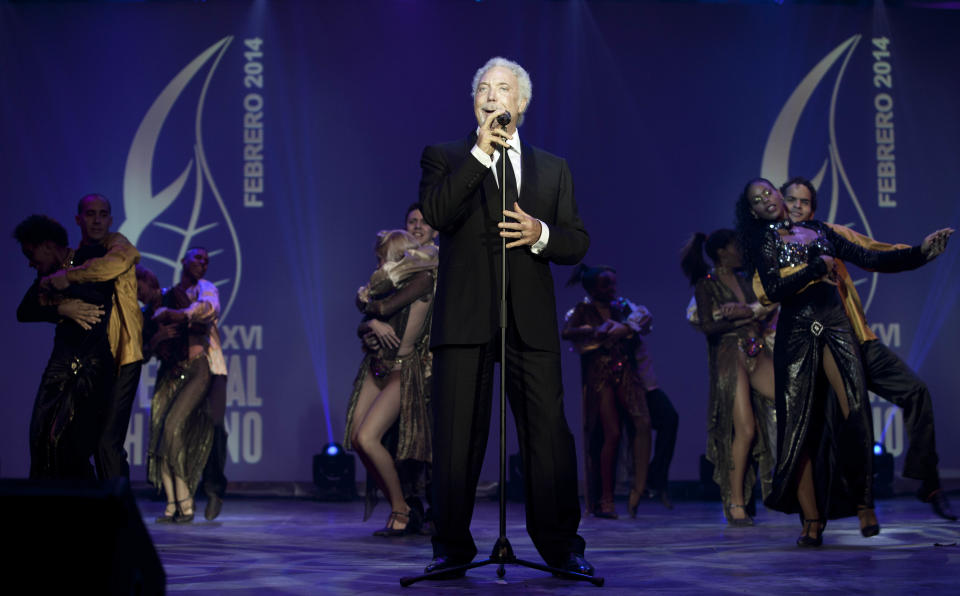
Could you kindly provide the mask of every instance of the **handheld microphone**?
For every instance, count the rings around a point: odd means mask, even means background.
[[[505,129],[510,123],[512,119],[512,117],[509,111],[505,111],[504,113],[497,116],[496,121],[500,126],[500,127]]]

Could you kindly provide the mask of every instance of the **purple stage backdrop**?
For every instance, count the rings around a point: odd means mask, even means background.
[[[114,227],[131,239],[165,286],[177,281],[184,248],[201,244],[211,250],[209,277],[219,285],[223,307],[222,332],[229,369],[227,424],[230,436],[227,474],[232,481],[309,480],[312,455],[330,440],[341,441],[348,394],[361,357],[353,295],[375,265],[371,249],[376,231],[401,226],[406,206],[417,198],[420,154],[425,144],[462,137],[474,129],[470,83],[475,69],[494,53],[516,59],[530,71],[535,91],[521,135],[527,141],[569,158],[583,219],[593,240],[585,262],[618,267],[622,294],[652,310],[656,323],[649,341],[661,383],[681,414],[681,429],[671,479],[694,479],[703,448],[707,391],[706,341],[683,320],[691,289],[679,270],[679,250],[692,232],[732,226],[733,202],[747,179],[762,174],[779,183],[794,173],[816,178],[822,196],[818,215],[884,240],[917,243],[933,228],[960,225],[956,172],[960,162],[960,83],[956,63],[960,12],[928,9],[669,3],[456,1],[247,2],[9,5],[0,6],[0,162],[7,213],[1,301],[5,393],[0,414],[0,474],[23,477],[28,471],[27,429],[33,397],[52,344],[52,325],[15,323],[14,310],[34,275],[8,233],[29,213],[46,213],[65,223],[74,244],[80,239],[73,217],[79,196],[98,191],[113,200]],[[960,247],[954,242],[945,256],[919,271],[893,276],[856,275],[876,333],[919,372],[933,391],[944,476],[960,476],[958,297]],[[144,480],[149,404],[156,366],[146,367],[127,442],[135,480]],[[875,425],[888,450],[899,457],[906,446],[901,414],[886,402],[874,401]],[[567,418],[581,444],[578,357],[564,353]],[[581,297],[580,289],[562,287],[570,269],[556,267],[560,316]],[[495,477],[492,440],[484,477]]]

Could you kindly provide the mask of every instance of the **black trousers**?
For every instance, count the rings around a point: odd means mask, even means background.
[[[651,419],[652,428],[656,433],[653,456],[648,469],[647,480],[647,485],[651,490],[662,491],[668,488],[668,474],[675,448],[677,436],[679,417],[669,398],[661,389],[657,388],[646,393],[646,400]]]
[[[559,353],[529,350],[514,333],[506,350],[506,382],[509,401],[515,420],[524,468],[527,531],[542,558],[550,565],[562,565],[571,552],[582,554],[586,543],[577,533],[580,518],[574,438],[565,420]],[[434,350],[432,400],[434,411],[433,460],[433,506],[436,534],[433,538],[434,553],[458,563],[471,561],[478,551],[470,530],[476,490],[486,448],[491,416],[493,364],[499,357],[499,337],[485,345],[445,346]]]
[[[930,492],[939,488],[938,457],[936,450],[932,400],[926,384],[891,350],[878,339],[862,343],[862,352],[868,389],[880,397],[903,409],[904,423],[909,440],[909,446],[904,460],[903,477],[923,480],[925,488]]]
[[[120,477],[129,478],[128,454],[124,448],[132,409],[140,379],[142,360],[120,366],[106,404],[102,430],[94,458],[98,477],[102,480]]]
[[[227,456],[227,434],[224,424],[226,401],[226,393],[227,375],[212,375],[207,397],[207,404],[214,426],[213,444],[207,461],[203,471],[202,479],[203,491],[208,497],[215,496],[223,498],[228,483],[224,473]]]

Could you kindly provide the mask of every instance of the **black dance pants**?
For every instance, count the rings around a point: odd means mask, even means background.
[[[909,438],[909,446],[904,460],[903,477],[923,480],[925,488],[930,492],[939,488],[938,457],[936,450],[932,400],[926,384],[891,350],[879,340],[870,340],[861,345],[868,390],[902,409],[905,427]]]
[[[583,554],[585,542],[577,533],[580,518],[574,438],[565,419],[559,353],[530,350],[513,332],[506,349],[506,385],[510,406],[514,416],[524,469],[526,522],[527,531],[543,560],[551,566],[561,565],[573,553]],[[434,412],[433,458],[433,506],[436,534],[433,538],[434,556],[443,556],[456,563],[466,563],[473,559],[478,550],[470,531],[477,485],[487,444],[491,413],[493,365],[499,354],[499,337],[485,345],[445,346],[434,349],[432,397]]]
[[[656,491],[663,491],[668,489],[668,474],[675,448],[677,436],[679,417],[669,398],[660,388],[646,392],[646,400],[650,415],[652,428],[656,433],[653,456],[648,469],[647,480],[647,487]]]
[[[120,366],[115,379],[105,407],[103,426],[97,450],[94,458],[98,477],[103,480],[119,477],[129,478],[128,454],[125,449],[125,444],[133,405],[137,391],[141,372],[142,360]]]
[[[222,499],[225,493],[227,482],[224,471],[227,457],[227,434],[224,424],[226,401],[226,395],[227,375],[212,375],[207,399],[210,416],[214,423],[214,431],[212,447],[203,471],[202,480],[203,490],[208,498],[214,496]]]

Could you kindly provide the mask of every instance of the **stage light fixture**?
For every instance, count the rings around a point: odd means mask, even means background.
[[[328,501],[348,501],[356,498],[355,470],[355,460],[353,454],[346,452],[341,445],[331,442],[324,447],[321,453],[313,455],[313,479],[318,491],[318,499]]]

